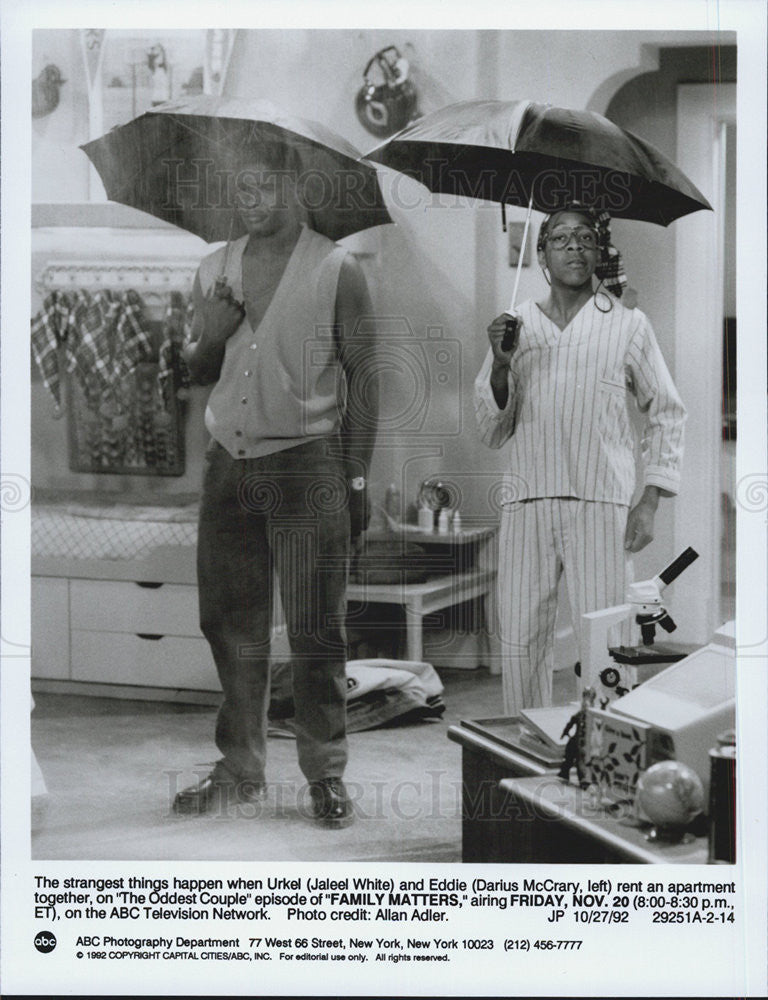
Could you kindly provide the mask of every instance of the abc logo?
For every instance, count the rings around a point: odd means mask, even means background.
[[[46,954],[51,952],[55,949],[57,941],[53,933],[49,931],[42,931],[37,933],[34,939],[34,947],[40,952]]]

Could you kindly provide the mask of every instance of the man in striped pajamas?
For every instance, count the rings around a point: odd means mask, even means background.
[[[651,542],[658,498],[678,492],[685,412],[645,314],[625,307],[619,300],[625,281],[617,252],[611,245],[607,217],[578,207],[546,218],[539,233],[538,259],[551,288],[544,302],[527,301],[518,308],[512,337],[505,337],[510,317],[502,314],[487,327],[491,346],[475,384],[475,409],[482,441],[493,449],[509,443],[509,461],[499,541],[499,599],[505,712],[514,716],[523,708],[551,704],[555,615],[559,580],[564,573],[576,636],[584,613],[623,602],[631,568],[627,556]],[[640,441],[645,487],[637,503],[631,507],[635,486],[635,443],[627,405],[631,395],[644,421]],[[593,274],[602,280],[593,290]]]

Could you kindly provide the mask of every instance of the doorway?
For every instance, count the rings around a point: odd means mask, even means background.
[[[700,585],[675,594],[679,620],[686,623],[686,640],[705,643],[723,621],[734,617],[735,589],[733,530],[735,483],[735,442],[725,440],[724,425],[724,376],[732,386],[734,371],[724,371],[724,331],[727,314],[735,315],[735,182],[736,84],[690,84],[677,87],[677,164],[710,199],[714,212],[697,212],[677,223],[675,316],[676,338],[676,381],[689,413],[686,429],[685,469],[675,524],[676,552],[691,544],[701,554],[696,568]]]

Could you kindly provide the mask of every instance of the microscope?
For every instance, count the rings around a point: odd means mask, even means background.
[[[626,603],[582,615],[582,651],[584,658],[581,671],[582,685],[595,691],[597,705],[613,700],[626,694],[647,677],[641,676],[652,665],[668,665],[682,659],[695,647],[685,648],[668,643],[654,643],[658,626],[669,634],[676,629],[675,623],[662,603],[662,592],[699,557],[693,548],[689,547],[654,578],[632,583],[627,590]],[[639,627],[641,644],[609,648],[608,632],[612,627],[622,625],[628,621]]]

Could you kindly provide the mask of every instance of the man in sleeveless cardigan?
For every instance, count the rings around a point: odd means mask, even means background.
[[[176,794],[174,812],[200,814],[220,802],[252,803],[264,797],[273,573],[277,576],[291,649],[298,760],[308,783],[312,816],[326,827],[346,826],[355,816],[342,777],[346,762],[345,596],[349,546],[367,528],[369,509],[366,480],[376,429],[378,390],[370,336],[360,337],[361,318],[371,318],[371,303],[360,267],[349,253],[307,226],[300,203],[298,174],[283,150],[259,148],[237,174],[236,205],[248,235],[207,256],[201,263],[194,285],[195,319],[187,361],[196,382],[213,385],[204,419],[212,440],[207,451],[199,522],[198,559],[201,628],[210,644],[224,693],[214,735],[221,758],[206,778]]]

